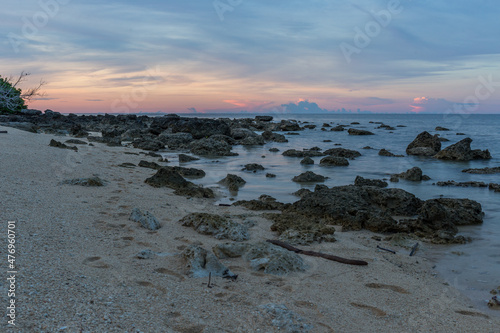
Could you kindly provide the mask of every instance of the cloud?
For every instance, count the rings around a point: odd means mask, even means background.
[[[93,102],[102,102],[106,100],[98,99],[86,99],[86,101]]]
[[[284,104],[280,105],[285,108],[285,112],[290,113],[324,113],[329,112],[328,110],[320,108],[317,103],[311,102],[307,100],[298,100],[300,101],[296,104],[294,103]]]
[[[443,113],[450,112],[450,110],[455,110],[460,108],[464,106],[472,107],[478,105],[471,103],[460,103],[449,101],[443,98],[430,98],[425,96],[423,97],[418,97],[414,98],[413,103],[409,106],[413,109],[410,111],[417,113]]]
[[[192,107],[191,108],[187,108],[187,109],[189,112],[190,113],[195,113],[199,112],[195,109],[197,108]]]

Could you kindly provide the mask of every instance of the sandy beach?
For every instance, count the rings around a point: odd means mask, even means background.
[[[200,212],[222,215],[239,222],[251,224],[249,244],[276,238],[270,230],[271,222],[262,216],[264,212],[248,210],[242,207],[215,205],[215,199],[188,198],[174,195],[172,189],[151,187],[143,181],[155,174],[155,170],[140,167],[126,168],[118,166],[123,163],[137,164],[142,160],[158,162],[158,158],[142,155],[140,149],[125,147],[109,147],[100,143],[78,146],[78,151],[49,147],[51,138],[62,142],[71,138],[44,134],[35,134],[0,126],[0,145],[2,246],[0,252],[4,261],[0,288],[3,309],[8,306],[7,259],[7,221],[16,221],[16,307],[15,330],[3,318],[2,329],[22,332],[305,332],[498,332],[500,321],[498,317],[474,308],[468,299],[438,277],[431,263],[425,257],[425,243],[415,256],[409,257],[409,248],[371,238],[377,235],[368,231],[336,232],[334,243],[317,243],[301,248],[369,262],[367,266],[352,266],[315,257],[301,256],[307,267],[306,271],[279,276],[254,271],[244,258],[221,259],[222,263],[239,277],[235,280],[212,277],[210,289],[207,278],[189,278],[181,252],[191,245],[198,245],[209,251],[216,245],[228,241],[201,234],[177,222],[189,213]],[[157,232],[148,230],[128,218],[135,207],[150,212],[160,221],[161,227]],[[61,184],[64,180],[97,176],[107,182],[101,187],[89,187]],[[149,259],[139,259],[136,254],[148,249],[157,254]],[[378,250],[377,245],[395,250],[396,254]]]

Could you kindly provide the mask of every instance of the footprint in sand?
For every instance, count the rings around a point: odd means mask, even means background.
[[[162,292],[162,293],[166,293],[166,289],[162,287],[157,286],[151,283],[152,282],[144,281],[136,281],[137,284],[144,287],[150,287],[158,290]]]
[[[405,289],[401,287],[392,285],[389,285],[377,283],[371,283],[364,285],[369,288],[380,289],[386,289],[394,291],[400,293],[405,294],[409,294],[409,292]]]
[[[378,317],[383,317],[387,315],[387,313],[380,309],[373,306],[371,306],[364,304],[351,302],[350,304],[353,306],[358,308],[370,310],[372,313],[374,315]]]
[[[89,257],[84,260],[83,263],[84,264],[91,267],[95,268],[99,268],[103,269],[111,267],[108,264],[101,261],[101,257],[94,256],[96,257]]]

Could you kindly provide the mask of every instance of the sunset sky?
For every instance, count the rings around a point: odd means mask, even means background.
[[[500,113],[500,7],[498,1],[370,0],[339,1],[335,0],[216,0],[86,1],[68,0],[12,1],[0,0],[3,4],[0,16],[0,75],[15,75],[24,70],[32,74],[25,87],[35,85],[42,79],[46,81],[44,98],[30,103],[30,108],[49,109],[61,112],[234,112],[246,110],[250,112],[308,112],[343,109],[368,110],[375,112],[455,112]]]

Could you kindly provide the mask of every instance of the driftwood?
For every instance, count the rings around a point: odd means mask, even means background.
[[[416,243],[412,248],[411,252],[410,252],[409,256],[413,256],[416,252],[418,248],[419,244],[420,243]]]
[[[330,260],[335,261],[346,264],[355,265],[368,265],[368,263],[364,261],[348,259],[328,254],[312,251],[305,251],[292,246],[292,245],[286,243],[278,240],[266,240],[270,243],[284,248],[295,253],[324,258]]]
[[[381,250],[386,251],[391,253],[396,254],[396,251],[384,248],[377,245],[377,248]]]

